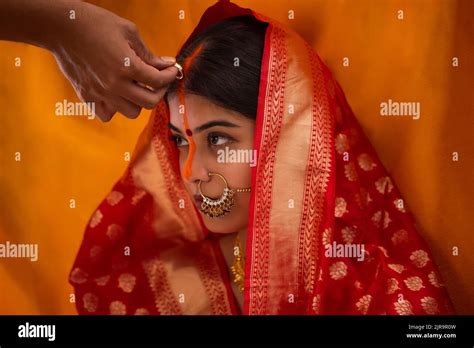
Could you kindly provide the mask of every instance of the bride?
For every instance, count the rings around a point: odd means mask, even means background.
[[[77,311],[82,314],[438,314],[452,313],[452,306],[427,246],[417,232],[414,221],[396,187],[360,128],[339,85],[311,47],[293,31],[263,16],[223,0],[208,9],[177,56],[179,73],[154,111],[138,142],[132,163],[91,217],[70,276],[70,282],[75,287]],[[218,152],[232,150],[257,151],[255,167],[244,161],[218,161]],[[354,244],[364,255],[326,254],[326,246]]]

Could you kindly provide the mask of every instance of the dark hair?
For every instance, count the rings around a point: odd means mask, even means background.
[[[255,119],[257,110],[260,75],[260,69],[263,52],[264,41],[267,24],[259,21],[252,16],[239,16],[222,21],[207,28],[193,39],[187,46],[183,47],[177,58],[177,62],[182,65],[183,61],[192,54],[202,44],[202,49],[193,60],[184,77],[184,91],[188,94],[193,94],[205,97],[217,105],[240,113],[251,119]],[[169,86],[167,94],[176,93],[180,79],[175,81]],[[234,65],[238,58],[238,66]]]

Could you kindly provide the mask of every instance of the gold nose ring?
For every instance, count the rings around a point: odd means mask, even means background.
[[[222,194],[218,199],[213,199],[203,194],[201,187],[202,182],[200,179],[198,182],[198,189],[199,193],[203,199],[200,209],[200,211],[209,217],[213,218],[223,216],[230,212],[234,205],[234,196],[236,192],[251,192],[251,188],[235,189],[229,188],[227,181],[224,176],[218,173],[213,173],[209,172],[208,175],[209,177],[214,176],[218,177],[225,183],[225,187]]]

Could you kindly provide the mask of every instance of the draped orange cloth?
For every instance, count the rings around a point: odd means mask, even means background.
[[[446,314],[454,311],[426,244],[417,233],[413,218],[407,210],[397,189],[356,120],[339,85],[313,49],[293,31],[263,16],[225,1],[220,1],[206,11],[192,36],[204,28],[225,18],[246,14],[269,23],[265,39],[254,141],[258,156],[257,165],[252,168],[252,189],[247,238],[243,313],[239,311],[232,293],[226,264],[218,244],[218,236],[205,229],[191,200],[182,183],[176,149],[168,137],[169,110],[163,100],[156,108],[138,143],[134,158],[127,171],[91,217],[69,279],[75,289],[77,311],[83,314]],[[346,255],[330,255],[328,251],[340,247],[363,246],[364,258],[360,259]]]

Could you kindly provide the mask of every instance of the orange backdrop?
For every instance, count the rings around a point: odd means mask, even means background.
[[[355,1],[333,0],[235,0],[241,7],[250,7],[294,28],[314,47],[339,80],[356,115],[418,221],[420,231],[432,249],[458,313],[474,314],[474,272],[472,199],[474,195],[472,134],[474,105],[472,82],[473,70],[474,2],[449,0],[365,0]],[[136,141],[150,114],[145,110],[137,121],[118,116],[108,124],[81,118],[55,116],[55,104],[64,100],[78,101],[73,90],[59,70],[51,53],[23,44],[0,42],[0,203],[0,243],[39,243],[39,258],[37,262],[0,258],[0,314],[72,314],[76,311],[70,300],[72,290],[67,281],[70,268],[81,241],[84,227],[92,212],[127,166],[123,153],[132,152]],[[107,0],[93,2],[135,22],[148,46],[158,55],[174,55],[213,0]],[[379,104],[388,100],[421,102],[421,118],[416,121],[410,118],[380,117]],[[459,67],[452,67],[452,57],[459,57]],[[185,20],[178,19],[179,10],[185,10]],[[452,161],[453,152],[459,153],[459,161]],[[21,58],[21,67],[14,66],[16,57]],[[15,161],[15,152],[21,152],[21,161]],[[343,66],[343,57],[349,58],[349,66]],[[70,208],[70,199],[75,199],[76,208]],[[290,10],[294,11],[294,19],[287,18]],[[453,255],[453,247],[458,247],[458,255]]]

